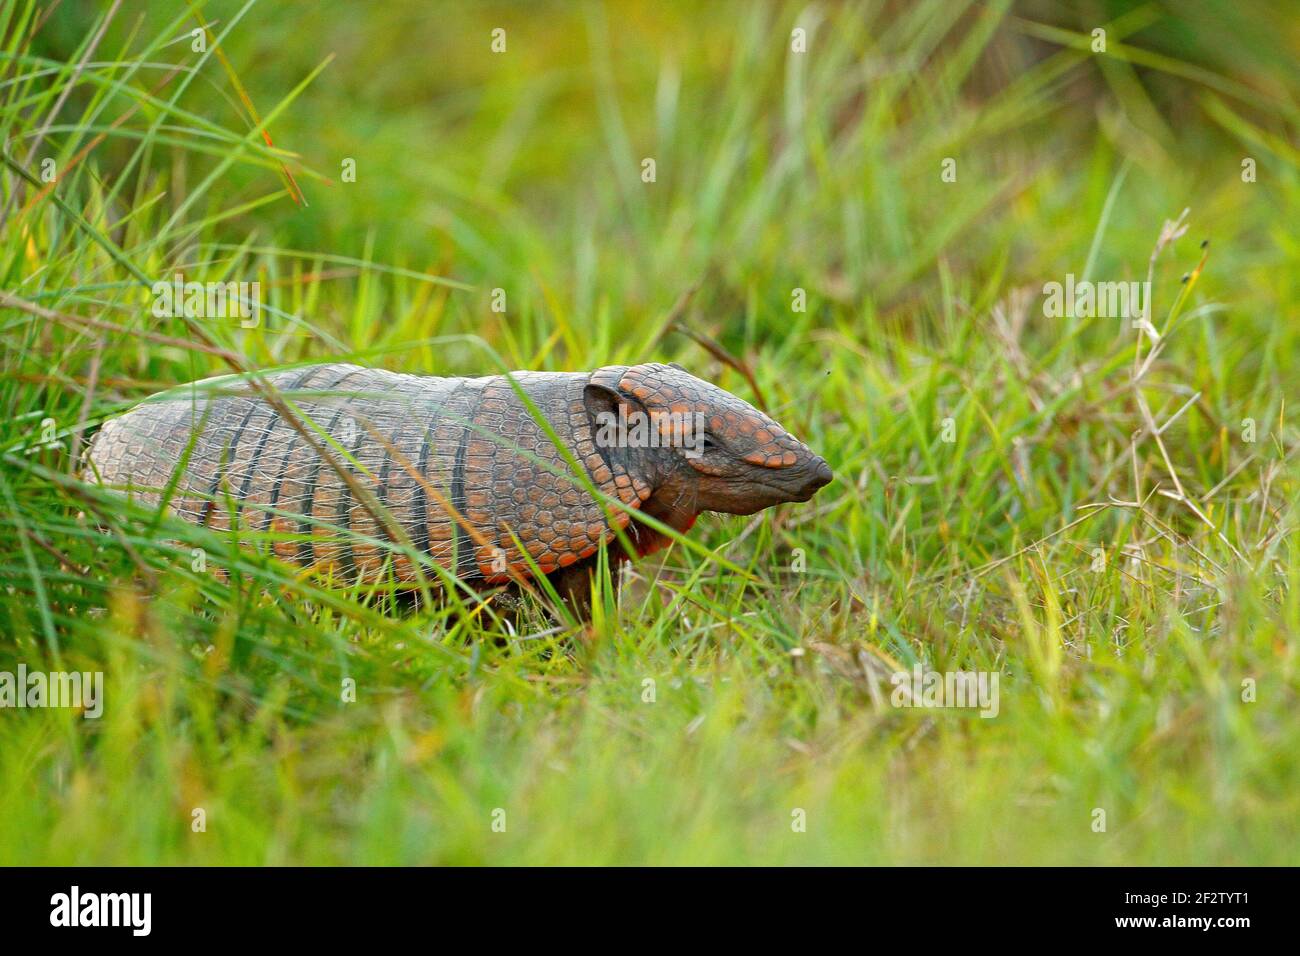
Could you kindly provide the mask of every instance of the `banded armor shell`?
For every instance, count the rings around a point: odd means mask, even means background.
[[[594,499],[504,375],[479,378],[422,377],[345,364],[329,364],[268,374],[262,378],[349,453],[354,462],[331,448],[332,466],[276,408],[244,382],[198,382],[142,404],[103,425],[89,451],[87,478],[127,489],[139,500],[156,504],[175,478],[170,509],[185,519],[219,529],[276,533],[270,546],[281,559],[320,571],[373,580],[389,560],[396,580],[410,582],[418,576],[406,554],[383,547],[395,523],[417,550],[459,577],[493,583],[531,574],[520,545],[546,574],[592,555],[651,493],[647,483],[597,446],[583,394],[592,373],[512,372],[512,376],[599,490],[623,503],[607,507]],[[367,506],[337,472],[342,467],[371,492],[382,510]],[[623,369],[597,370],[617,378]]]

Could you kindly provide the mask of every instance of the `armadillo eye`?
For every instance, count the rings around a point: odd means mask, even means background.
[[[710,451],[717,447],[717,444],[710,435],[706,433],[702,437],[701,446],[704,451]]]

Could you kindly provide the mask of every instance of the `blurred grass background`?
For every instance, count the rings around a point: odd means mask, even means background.
[[[3,119],[0,482],[0,668],[104,670],[107,712],[98,723],[64,711],[0,711],[0,863],[1295,863],[1300,809],[1295,428],[1300,189],[1295,72],[1300,27],[1286,4],[1045,3],[671,4],[5,3],[0,18],[0,112]],[[423,374],[478,375],[509,367],[581,370],[612,363],[675,361],[752,401],[745,378],[697,343],[705,335],[751,366],[774,415],[831,461],[838,479],[813,502],[747,518],[705,517],[693,533],[713,554],[674,549],[644,563],[592,647],[533,610],[518,633],[444,605],[387,617],[359,593],[327,590],[273,561],[111,500],[72,479],[76,453],[97,424],[159,388],[230,369],[213,350],[230,349],[256,368],[345,359]],[[180,272],[196,280],[258,279],[269,310],[260,329],[152,317],[146,283]],[[1144,279],[1152,267],[1157,356],[1124,319],[1049,319],[1041,306],[1045,281]],[[888,673],[915,664],[999,672],[1001,714],[891,708]],[[190,570],[192,546],[232,572],[229,582]],[[1152,256],[1164,226],[1187,209],[1187,231]],[[241,100],[241,86],[273,139],[268,147]],[[191,49],[200,16],[212,42]]]

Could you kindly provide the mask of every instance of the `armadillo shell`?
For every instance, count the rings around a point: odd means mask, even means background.
[[[420,377],[340,363],[269,374],[262,377],[350,454],[357,465],[331,450],[334,461],[374,494],[383,522],[277,409],[242,383],[198,382],[141,405],[103,425],[90,448],[87,478],[127,489],[139,500],[157,505],[194,440],[169,504],[184,519],[221,529],[266,533],[278,558],[336,576],[374,580],[389,562],[396,581],[411,582],[418,576],[408,556],[385,547],[396,523],[417,551],[462,578],[497,582],[531,574],[519,544],[545,574],[590,556],[650,493],[648,486],[597,447],[582,396],[589,374],[517,372],[511,374],[600,490],[626,506],[603,508],[576,476],[505,376],[474,378]]]

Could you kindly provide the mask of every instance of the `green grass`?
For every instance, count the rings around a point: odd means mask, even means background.
[[[1294,863],[1300,843],[1300,554],[1296,547],[1300,177],[1294,19],[1270,7],[1217,2],[1178,18],[1158,4],[1101,3],[1092,22],[1051,4],[679,5],[426,5],[325,3],[306,21],[294,5],[210,3],[199,6],[230,65],[190,47],[195,14],[183,3],[124,4],[102,31],[103,4],[10,2],[0,9],[0,120],[8,133],[0,179],[0,668],[103,670],[107,709],[98,722],[61,710],[0,710],[0,863]],[[335,359],[442,376],[672,360],[752,401],[746,377],[697,343],[706,335],[750,367],[773,415],[829,460],[838,478],[813,501],[743,518],[705,516],[682,545],[638,564],[617,614],[599,617],[593,643],[530,603],[516,631],[457,596],[412,613],[385,615],[363,592],[328,589],[259,554],[119,502],[76,481],[74,457],[99,423],[161,388],[230,370]],[[261,327],[152,317],[147,284],[179,271],[196,280],[258,279],[269,309]],[[1047,318],[1041,286],[1066,277],[1142,281],[1151,267],[1157,356],[1125,319]],[[914,665],[999,673],[1000,714],[891,707],[889,673]],[[1187,209],[1188,231],[1152,256],[1164,225]],[[242,107],[232,71],[268,127],[272,148]],[[193,546],[230,579],[190,570]],[[808,53],[789,52],[794,26],[808,28]],[[507,53],[488,50],[496,26],[507,28]],[[1090,50],[1095,26],[1107,28],[1107,53]]]

